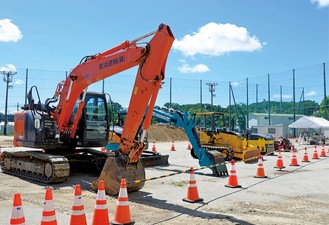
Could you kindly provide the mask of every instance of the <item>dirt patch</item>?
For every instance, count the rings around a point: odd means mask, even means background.
[[[183,129],[179,127],[176,127],[171,125],[153,124],[155,125],[151,125],[148,131],[148,138],[149,142],[162,142],[181,141],[187,141],[188,139]]]

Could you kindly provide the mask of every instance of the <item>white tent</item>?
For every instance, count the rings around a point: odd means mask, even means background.
[[[319,129],[324,128],[322,129],[329,128],[329,121],[323,118],[316,117],[312,116],[304,116],[302,117],[288,126],[290,128],[308,128]]]

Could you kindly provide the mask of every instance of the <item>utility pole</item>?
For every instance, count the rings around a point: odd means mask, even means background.
[[[212,111],[214,111],[213,104],[213,97],[216,97],[215,93],[214,95],[215,90],[215,86],[219,85],[217,84],[219,83],[207,83],[205,84],[209,86],[209,90],[211,94],[211,103]]]
[[[14,75],[18,72],[14,71],[0,71],[4,76],[3,77],[3,81],[6,82],[6,96],[5,107],[4,124],[4,129],[3,133],[6,137],[7,133],[7,126],[8,120],[7,116],[8,106],[8,93],[9,83],[11,83],[13,79],[13,75]]]

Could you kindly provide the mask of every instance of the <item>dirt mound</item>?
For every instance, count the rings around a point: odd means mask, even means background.
[[[181,141],[187,141],[188,139],[186,135],[184,130],[181,128],[170,125],[154,124],[155,125],[151,125],[148,131],[148,141],[151,142],[162,142]]]
[[[148,141],[151,142],[162,142],[181,141],[188,141],[188,139],[186,135],[184,130],[182,128],[173,126],[172,125],[152,124],[154,125],[151,125],[148,131]],[[0,146],[7,147],[11,146],[12,144],[13,137],[11,136],[0,136]]]

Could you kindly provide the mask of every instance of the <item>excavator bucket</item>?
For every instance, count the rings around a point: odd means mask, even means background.
[[[226,168],[225,160],[221,152],[214,150],[215,151],[210,150],[212,151],[207,151],[207,153],[209,156],[209,157],[214,164],[215,166],[211,168],[213,172],[214,175],[219,176],[224,176],[228,175],[227,166]]]
[[[122,158],[116,157],[108,157],[105,163],[98,180],[91,183],[91,190],[97,191],[99,181],[103,179],[105,187],[105,192],[109,195],[113,196],[118,195],[120,188],[121,179],[125,179],[129,182],[139,180],[145,179],[145,171],[140,160],[136,163],[130,163],[126,165],[123,162]],[[144,182],[135,182],[127,185],[128,192],[137,191],[144,187]]]

